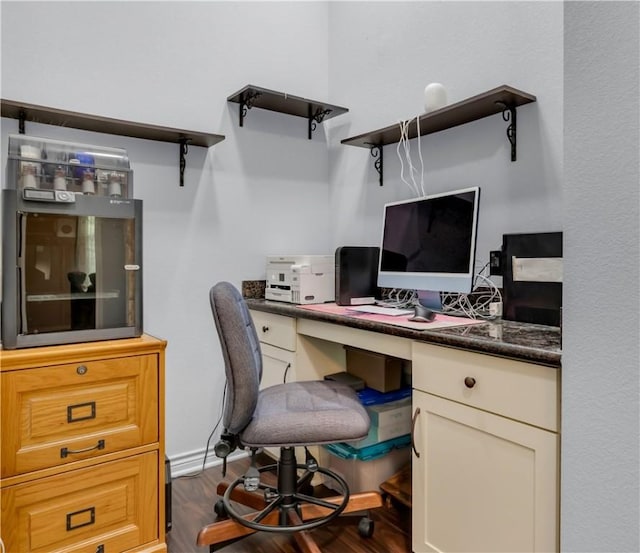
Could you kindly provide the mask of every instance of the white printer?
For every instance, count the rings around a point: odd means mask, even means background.
[[[284,255],[282,256],[267,256],[265,299],[280,301],[297,304],[315,304],[335,301],[335,255]]]

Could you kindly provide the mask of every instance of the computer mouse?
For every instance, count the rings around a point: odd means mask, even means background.
[[[432,322],[436,317],[436,313],[430,309],[417,303],[414,307],[414,315],[407,320],[421,322]]]

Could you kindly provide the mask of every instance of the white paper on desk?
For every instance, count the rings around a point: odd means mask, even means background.
[[[352,310],[345,306],[339,306],[334,303],[327,303],[323,304],[316,304],[298,305],[299,308],[368,320],[418,330],[430,330],[465,325],[470,325],[485,322],[481,320],[476,320],[440,314],[437,314],[435,320],[430,322],[423,322],[411,321],[405,316],[392,316],[386,315],[365,313]]]

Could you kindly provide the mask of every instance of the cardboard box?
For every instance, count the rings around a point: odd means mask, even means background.
[[[411,397],[379,405],[367,406],[366,408],[371,420],[371,424],[369,432],[366,438],[356,442],[350,442],[349,445],[359,449],[365,447],[411,433]]]
[[[351,374],[364,380],[367,386],[381,392],[388,392],[401,388],[403,361],[400,359],[351,347],[345,347],[346,353],[346,371]]]

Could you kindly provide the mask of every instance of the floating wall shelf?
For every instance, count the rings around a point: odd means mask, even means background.
[[[420,136],[434,133],[477,120],[494,114],[501,113],[504,120],[509,122],[506,133],[511,146],[511,161],[516,161],[516,134],[517,128],[516,107],[536,101],[537,97],[505,85],[496,88],[429,113],[419,116]],[[401,137],[400,126],[397,124],[342,140],[342,144],[368,148],[375,159],[375,167],[379,175],[379,184],[383,185],[383,146],[400,142]],[[418,136],[416,118],[410,121],[408,133],[410,139]]]
[[[228,97],[227,100],[239,104],[239,126],[242,127],[247,111],[254,107],[305,118],[308,122],[308,138],[312,139],[312,133],[318,124],[328,119],[348,112],[347,108],[307,99],[251,85],[247,85],[237,92]]]
[[[179,144],[180,176],[180,186],[184,185],[185,156],[189,145],[205,147],[211,147],[226,138],[222,135],[185,130],[110,118],[47,107],[9,100],[1,99],[1,116],[19,120],[19,132],[24,135],[25,129],[25,121],[35,122],[43,124],[62,126],[110,134]]]

